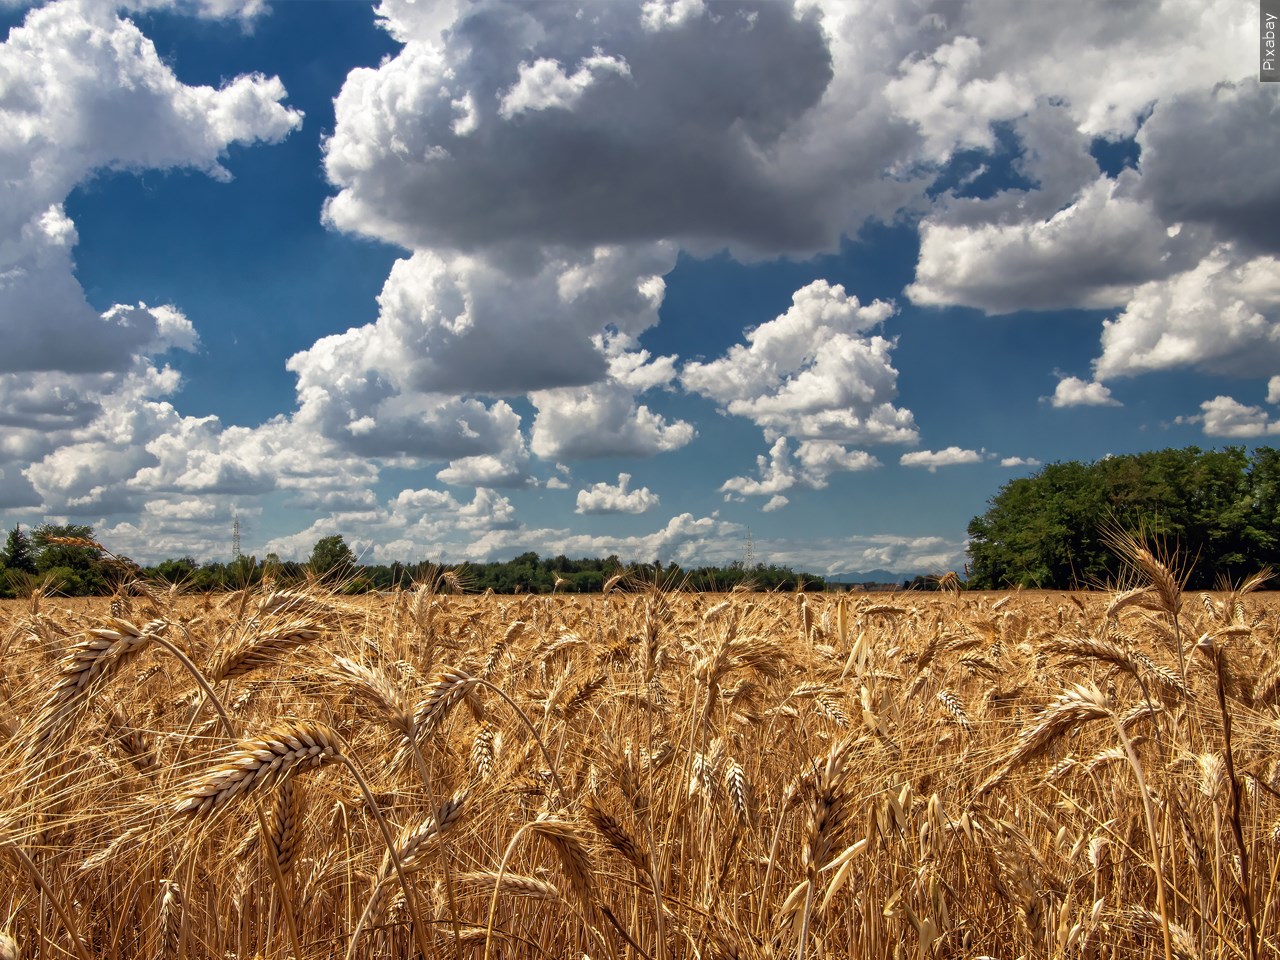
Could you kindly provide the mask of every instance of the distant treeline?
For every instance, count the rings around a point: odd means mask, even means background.
[[[1021,586],[1066,589],[1116,583],[1124,571],[1108,541],[1119,531],[1135,534],[1173,558],[1175,567],[1185,572],[1189,589],[1210,589],[1225,581],[1237,582],[1264,567],[1280,568],[1280,451],[1260,446],[1250,453],[1238,446],[1211,452],[1192,447],[1110,457],[1091,463],[1071,461],[1049,464],[1033,476],[1010,481],[991,499],[988,511],[970,521],[968,586],[987,589]]]
[[[0,556],[0,596],[21,596],[40,586],[68,596],[108,595],[126,578],[138,577],[177,585],[194,592],[240,589],[269,577],[284,584],[320,577],[334,588],[351,593],[409,588],[436,575],[442,567],[430,562],[379,564],[360,564],[342,536],[328,536],[317,542],[307,562],[283,560],[271,553],[262,559],[245,555],[228,562],[200,562],[191,557],[168,559],[151,566],[141,566],[124,557],[113,556],[97,546],[90,526],[42,524],[29,533],[17,526],[10,531]],[[530,551],[504,562],[470,563],[453,567],[467,591],[505,593],[599,593],[611,577],[621,574],[628,583],[659,583],[665,587],[701,591],[726,591],[741,586],[756,590],[826,589],[824,578],[776,565],[734,563],[724,567],[706,566],[688,569],[675,565],[625,563],[616,556],[598,559],[543,558]]]

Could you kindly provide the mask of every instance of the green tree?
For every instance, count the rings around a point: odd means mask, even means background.
[[[261,581],[262,569],[259,565],[255,556],[249,555],[239,555],[227,567],[227,575],[236,589],[246,588]]]
[[[0,553],[0,560],[7,569],[33,574],[37,572],[30,537],[22,530],[20,525],[16,524],[14,528],[9,532],[3,553]]]
[[[85,525],[56,525],[45,523],[35,528],[31,536],[31,545],[35,553],[36,571],[43,579],[69,595],[96,595],[108,591],[108,580],[106,567],[97,548],[55,541],[64,540],[93,541],[93,528]]]
[[[192,580],[194,574],[199,565],[195,559],[189,556],[176,559],[166,559],[147,571],[149,575],[171,584],[185,584]]]
[[[1249,455],[1241,447],[1209,452],[1193,447],[1111,457],[1089,464],[1072,461],[1047,465],[1037,475],[1008,482],[989,502],[989,509],[969,523],[970,582],[977,587],[1033,586],[1059,588],[1099,585],[1117,578],[1121,564],[1107,545],[1107,529],[1138,531],[1161,540],[1165,549],[1176,551],[1192,589],[1212,588],[1220,578],[1238,580],[1263,566],[1280,563],[1280,454],[1269,448],[1259,448]]]
[[[355,566],[355,556],[342,535],[332,535],[320,539],[314,546],[308,562],[309,569],[315,575],[330,580],[339,580],[350,576]]]

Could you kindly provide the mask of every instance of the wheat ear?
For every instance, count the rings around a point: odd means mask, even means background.
[[[160,912],[161,944],[161,960],[177,960],[181,947],[181,938],[184,908],[184,899],[179,884],[172,880],[162,880],[163,890]]]
[[[494,871],[464,873],[457,878],[461,885],[475,888],[477,892],[490,895],[496,890],[500,890],[503,895],[544,900],[561,900],[561,892],[552,884],[537,878],[511,873],[504,873],[501,877]]]
[[[588,818],[597,831],[605,840],[612,847],[638,870],[646,874],[650,871],[649,856],[632,837],[618,820],[606,812],[594,801],[588,801],[586,809]]]
[[[807,879],[804,883],[804,902],[798,942],[797,960],[804,960],[808,939],[813,897],[816,890],[819,869],[830,855],[838,832],[847,814],[848,796],[845,784],[847,769],[846,764],[851,743],[847,740],[839,743],[830,751],[822,768],[817,772],[815,794],[808,827],[808,842],[804,851],[805,855]]]
[[[85,702],[98,683],[106,680],[131,658],[144,650],[168,624],[162,620],[153,620],[140,628],[129,621],[107,617],[101,626],[89,629],[84,639],[72,646],[59,665],[58,678],[37,717],[34,731],[27,744],[28,756],[34,758],[49,753],[54,739],[74,710]]]
[[[315,623],[308,619],[299,619],[257,635],[253,635],[228,651],[215,663],[209,675],[212,682],[234,679],[258,669],[276,663],[283,654],[318,639],[320,631]]]
[[[396,843],[389,844],[378,873],[373,893],[360,918],[350,940],[346,957],[350,960],[361,933],[368,923],[380,916],[389,895],[387,886],[394,867],[401,879],[423,866],[426,854],[439,837],[456,826],[463,816],[469,795],[468,790],[462,790],[445,800],[436,811],[421,824],[403,832]],[[404,889],[406,900],[409,895],[407,884]]]
[[[411,890],[395,850],[395,843],[364,776],[354,761],[343,748],[343,742],[331,728],[315,722],[300,721],[277,728],[265,736],[244,740],[227,751],[214,766],[188,783],[172,810],[178,815],[200,817],[212,814],[222,809],[233,799],[330,762],[342,763],[355,778],[381,834],[411,911],[412,925],[419,950],[426,956],[430,955],[422,926],[412,905]],[[260,827],[266,830],[265,820],[260,815]]]
[[[387,674],[380,669],[358,664],[344,657],[334,657],[334,664],[340,677],[352,690],[368,699],[382,712],[391,728],[410,742],[414,741],[416,733],[413,711],[403,694]]]
[[[267,817],[269,854],[275,857],[282,876],[287,875],[294,865],[299,846],[303,796],[301,784],[292,779],[286,779],[273,797]]]
[[[335,733],[324,724],[300,722],[279,727],[263,736],[242,741],[224,753],[220,760],[187,785],[172,811],[180,815],[203,816],[215,813],[234,798],[340,758],[341,753]]]
[[[1112,716],[1112,707],[1109,698],[1094,686],[1078,684],[1059,695],[1042,713],[1038,723],[1020,732],[1018,744],[1004,765],[978,788],[977,795],[981,796],[1002,781],[1013,768],[1045,751],[1056,740],[1081,723]]]

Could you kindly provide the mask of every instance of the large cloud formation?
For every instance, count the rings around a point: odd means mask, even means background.
[[[954,28],[978,40],[928,63],[931,87],[913,87],[915,111],[930,116],[929,97],[940,108],[963,97],[968,84],[1005,92],[988,103],[1008,105],[1001,114],[1022,152],[1014,164],[1029,183],[981,199],[944,194],[922,221],[918,275],[906,293],[919,304],[973,306],[992,314],[1080,307],[1115,311],[1102,330],[1100,354],[1093,363],[1092,382],[1067,374],[1052,398],[1056,407],[1115,402],[1104,382],[1154,371],[1184,368],[1256,378],[1276,369],[1280,331],[1276,231],[1269,227],[1280,207],[1280,176],[1267,160],[1277,146],[1277,103],[1237,57],[1250,44],[1256,25],[1248,10],[1226,3],[1173,2],[1106,9],[1099,3],[1075,7],[1070,23],[1044,24],[1052,56],[1035,55],[995,23],[1001,4],[954,5]],[[1135,159],[1126,169],[1103,169],[1092,157],[1094,147],[1129,142]],[[1034,30],[1047,11],[1022,9],[1016,20],[1017,31]],[[912,65],[912,77],[926,68],[923,62]]]
[[[132,22],[118,18],[107,3],[54,4],[32,11],[0,47],[0,249],[0,332],[6,341],[0,372],[53,371],[92,373],[123,369],[162,336],[166,320],[144,305],[99,313],[90,308],[73,274],[72,252],[77,235],[61,204],[76,185],[100,171],[193,168],[220,178],[228,175],[218,160],[230,144],[277,140],[300,125],[302,116],[279,103],[286,93],[279,79],[242,75],[219,88],[183,85]]]
[[[110,4],[68,2],[33,9],[0,47],[0,334],[6,347],[0,354],[0,427],[0,506],[41,507],[48,512],[137,510],[140,500],[129,488],[139,470],[156,463],[146,447],[182,421],[163,399],[177,390],[177,375],[159,360],[168,350],[195,350],[199,337],[189,321],[174,307],[119,303],[100,313],[90,306],[74,274],[73,251],[78,235],[62,204],[76,186],[103,171],[190,168],[220,179],[229,176],[219,160],[231,144],[276,141],[301,126],[302,114],[281,104],[286,92],[278,79],[255,75],[238,76],[218,87],[183,85],[132,21],[118,17]],[[203,16],[252,17],[254,3],[189,4]]]
[[[298,395],[292,412],[249,428],[183,415],[174,405],[180,382],[163,358],[200,342],[179,304],[89,306],[74,273],[75,230],[62,202],[97,171],[189,168],[223,179],[229,145],[276,142],[302,124],[278,79],[246,74],[215,88],[182,84],[139,29],[115,11],[171,5],[165,0],[119,4],[64,0],[33,10],[0,48],[0,469],[0,506],[119,519],[112,530],[141,550],[191,535],[203,499],[249,511],[269,497],[326,512],[311,534],[363,528],[389,544],[447,543],[474,557],[526,542],[586,551],[725,552],[736,531],[723,519],[682,514],[646,537],[599,540],[519,524],[508,490],[533,491],[547,464],[671,454],[696,442],[702,425],[664,409],[663,397],[683,389],[758,427],[768,448],[755,476],[723,480],[721,495],[768,497],[769,510],[836,474],[880,465],[867,446],[918,443],[921,428],[898,396],[892,305],[820,281],[798,290],[791,308],[708,361],[650,354],[640,339],[659,322],[667,275],[682,251],[756,259],[830,251],[869,221],[903,219],[921,226],[913,302],[1002,313],[1077,307],[1110,311],[1090,380],[1064,373],[1053,405],[1113,403],[1112,380],[1184,366],[1251,378],[1274,374],[1280,337],[1275,233],[1267,228],[1280,201],[1274,164],[1276,102],[1240,68],[1255,18],[1234,0],[1174,0],[1129,6],[1093,0],[1062,10],[1012,1],[936,4],[831,0],[708,5],[699,0],[557,3],[382,1],[375,14],[401,49],[376,67],[353,70],[335,97],[336,122],[322,149],[332,195],[320,214],[332,228],[400,246],[372,323],[321,339],[288,360]],[[949,177],[958,154],[1008,155],[1016,184],[985,194]],[[1264,409],[1219,396],[1198,415],[1205,428],[1238,437],[1271,430]],[[263,0],[180,0],[178,11],[248,20],[265,13]],[[421,488],[391,495],[380,486],[387,468],[433,471],[437,481],[473,495]],[[1095,160],[1097,145],[1131,145],[1136,160],[1119,170]],[[907,456],[927,468],[970,455],[949,448]],[[942,557],[954,543],[913,545]]]
[[[384,3],[380,10],[406,45],[402,53],[376,69],[353,71],[336,102],[337,126],[326,153],[326,171],[338,190],[325,214],[337,226],[419,249],[436,246],[472,250],[516,243],[581,247],[675,239],[687,244],[744,243],[767,251],[826,244],[835,239],[803,181],[790,174],[784,161],[799,120],[820,102],[833,77],[831,54],[817,10],[798,15],[784,3],[746,3],[666,22],[656,29],[633,4],[591,4],[589,14],[564,4],[483,3],[467,8],[442,36],[436,23],[421,21],[410,3]]]
[[[878,300],[865,305],[841,286],[818,280],[797,291],[787,312],[744,333],[746,342],[732,346],[724,356],[708,362],[687,362],[680,375],[685,388],[714,400],[729,414],[747,418],[762,428],[766,440],[772,443],[769,460],[758,458],[760,480],[733,477],[720,487],[727,494],[776,496],[798,484],[820,490],[832,473],[862,470],[879,464],[873,456],[849,445],[913,443],[919,438],[912,412],[893,406],[897,393],[897,372],[889,360],[894,341],[868,333],[895,313],[893,304]],[[787,439],[799,441],[793,465]],[[786,504],[784,500],[774,499],[772,510]]]

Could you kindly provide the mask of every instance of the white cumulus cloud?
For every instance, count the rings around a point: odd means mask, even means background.
[[[780,437],[773,444],[767,457],[762,455],[756,458],[758,478],[740,476],[730,478],[721,485],[720,490],[728,499],[734,496],[771,496],[776,500],[778,495],[795,487],[822,489],[827,486],[831,475],[838,472],[855,472],[879,467],[880,463],[875,457],[862,450],[851,450],[832,441],[802,441],[792,453],[787,437]]]
[[[646,487],[633,490],[628,489],[631,478],[631,474],[619,473],[617,485],[600,482],[578,492],[575,511],[579,514],[614,514],[618,513],[635,514],[645,513],[659,504],[659,497]]]
[[[915,451],[901,455],[899,462],[902,466],[927,468],[931,473],[941,467],[982,462],[985,458],[982,452],[962,448],[953,445],[938,451]]]
[[[1077,406],[1120,406],[1120,402],[1113,397],[1109,388],[1098,382],[1091,382],[1069,375],[1059,381],[1050,400],[1052,407],[1063,408]]]
[[[325,211],[333,224],[413,248],[473,249],[517,242],[578,247],[679,238],[714,244],[724,239],[773,249],[782,243],[830,244],[837,240],[813,186],[773,149],[785,138],[809,139],[796,120],[818,104],[832,77],[831,53],[817,11],[796,12],[787,4],[755,4],[725,16],[702,16],[693,4],[632,5],[587,3],[580,17],[549,3],[487,9],[484,17],[461,17],[445,30],[444,17],[421,15],[390,3],[389,27],[405,48],[376,68],[352,71],[336,101],[336,128],[326,145],[325,168],[337,191]],[[469,102],[465,134],[455,130],[460,102]]]
[[[462,458],[450,462],[449,466],[435,474],[442,483],[459,486],[490,487],[511,487],[527,485],[532,479],[524,468],[528,458],[526,451],[521,450],[504,455],[482,455]]]
[[[641,9],[643,26],[649,30],[658,30],[677,27],[686,21],[704,14],[706,10],[704,0],[645,0]]]
[[[866,305],[839,286],[818,280],[797,291],[787,312],[745,333],[746,343],[733,346],[723,357],[712,361],[685,363],[680,378],[686,389],[711,398],[731,414],[748,418],[761,427],[770,441],[782,435],[803,440],[824,440],[842,444],[914,442],[918,437],[912,413],[892,405],[897,393],[897,372],[889,361],[894,342],[881,336],[867,336],[865,332],[894,314],[893,304],[878,300]]]
[[[222,161],[231,145],[278,141],[300,126],[302,114],[283,105],[285,90],[279,79],[251,73],[226,80],[218,87],[183,84],[132,21],[118,17],[115,4],[55,2],[31,10],[0,46],[0,339],[6,345],[0,353],[0,424],[0,502],[76,516],[136,511],[151,501],[146,471],[158,471],[164,438],[189,426],[168,400],[179,388],[179,376],[163,359],[168,350],[196,350],[200,337],[178,305],[116,304],[101,312],[90,306],[73,271],[78,233],[63,204],[71,191],[103,171],[194,169],[221,180],[231,177]],[[251,18],[261,4],[212,1],[177,5],[179,10],[204,16]],[[246,483],[247,466],[185,485],[223,490]],[[194,461],[172,471],[175,488],[202,469]],[[169,541],[162,530],[154,530],[157,544]]]
[[[75,277],[72,251],[79,237],[62,204],[75,187],[102,170],[196,169],[220,179],[230,176],[219,160],[231,144],[279,140],[301,124],[301,114],[280,104],[286,93],[279,79],[245,74],[218,87],[183,85],[132,22],[118,18],[110,4],[62,2],[33,9],[0,46],[0,220],[0,334],[6,345],[0,356],[0,373],[58,371],[81,373],[127,370],[139,354],[156,351],[158,342],[189,349],[195,342],[194,331],[173,307],[116,306],[102,315],[90,307]],[[170,334],[184,324],[187,329],[174,340]]]
[[[993,314],[1072,307],[1110,307],[1124,302],[1138,285],[1193,265],[1205,245],[1189,230],[1172,235],[1150,205],[1129,197],[1121,182],[1099,177],[1068,206],[1045,219],[960,225],[927,218],[921,225],[921,251],[915,280],[905,292],[917,305],[969,305]]]
[[[975,37],[960,36],[924,56],[912,57],[902,65],[901,74],[886,85],[885,94],[889,103],[899,115],[912,121],[925,139],[924,157],[936,161],[944,161],[957,149],[990,148],[994,146],[993,123],[1014,118],[1028,111],[1035,102],[1034,94],[1026,85],[1001,72],[991,77],[982,76],[983,47]]]
[[[1280,362],[1280,262],[1271,256],[1242,257],[1236,248],[1224,244],[1187,271],[1139,287],[1117,318],[1104,323],[1101,354],[1094,364],[1096,379],[1104,380],[1154,371],[1190,367],[1216,372],[1258,376],[1273,371]]]
[[[669,420],[636,399],[651,389],[668,387],[675,378],[674,356],[651,358],[649,351],[628,349],[628,338],[596,339],[601,353],[607,356],[608,372],[602,381],[587,386],[559,388],[532,392],[529,398],[538,411],[532,426],[530,448],[542,459],[587,459],[622,456],[647,457],[681,448],[691,442],[697,434],[693,424],[683,420]]]
[[[567,75],[559,62],[553,59],[543,58],[531,63],[520,63],[518,81],[500,97],[499,114],[508,120],[524,112],[554,109],[572,109],[593,85],[606,75],[629,76],[630,70],[625,60],[598,53],[581,61],[578,69],[573,75]]]
[[[1273,420],[1268,412],[1261,407],[1246,405],[1228,396],[1219,395],[1201,404],[1201,415],[1189,418],[1180,418],[1182,422],[1202,422],[1204,433],[1208,436],[1236,439],[1249,439],[1280,434],[1280,420]]]

